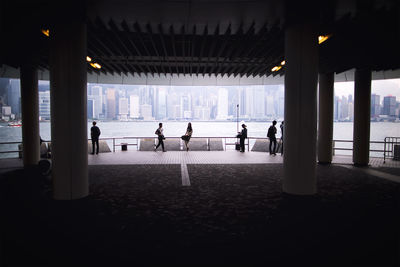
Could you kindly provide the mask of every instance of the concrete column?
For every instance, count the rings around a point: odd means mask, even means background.
[[[77,199],[85,197],[88,195],[87,120],[87,85],[86,40],[86,26],[83,22],[77,21],[69,21],[64,24],[59,24],[50,29],[50,42],[51,46],[50,61],[51,112],[52,161],[53,195],[55,199],[66,200]]]
[[[20,70],[21,92],[21,100],[22,122],[22,130],[23,152],[23,163],[25,167],[35,165],[40,161],[40,148],[39,125],[38,85],[38,76],[36,68],[32,65],[23,65]]]
[[[370,70],[358,70],[358,68],[355,72],[355,84],[354,107],[354,114],[353,147],[353,161],[354,165],[361,166],[367,166],[369,162],[370,131],[370,117],[371,95],[371,79],[372,75]]]
[[[329,73],[327,74],[320,74],[319,79],[319,109],[318,132],[318,162],[323,164],[327,164],[331,163],[332,159],[333,125],[334,101],[334,73]]]
[[[299,195],[308,195],[316,193],[316,157],[317,113],[317,91],[318,69],[318,43],[316,30],[312,22],[304,22],[302,23],[287,27],[285,33],[285,57],[286,63],[285,68],[285,125],[284,138],[285,142],[284,149],[284,170],[283,191],[287,193]]]

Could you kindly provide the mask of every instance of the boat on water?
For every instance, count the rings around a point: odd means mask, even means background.
[[[13,127],[21,127],[22,126],[22,122],[20,121],[15,121],[17,122],[12,122],[8,123],[8,126]]]

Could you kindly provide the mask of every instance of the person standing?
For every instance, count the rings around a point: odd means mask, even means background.
[[[155,133],[158,137],[158,143],[156,147],[155,145],[154,151],[157,151],[157,149],[161,144],[162,148],[162,151],[165,152],[166,152],[164,147],[164,143],[163,141],[165,138],[163,134],[163,132],[162,123],[159,123],[159,127],[155,132]]]
[[[283,146],[284,138],[283,140],[284,132],[284,121],[282,121],[280,125],[281,133],[281,155],[283,155]]]
[[[245,140],[247,137],[247,129],[245,124],[242,124],[242,130],[239,136],[240,138],[240,152],[245,152]]]
[[[90,154],[94,154],[95,152],[95,146],[97,146],[96,149],[96,154],[100,153],[99,152],[99,137],[101,133],[100,129],[96,125],[96,121],[94,121],[92,122],[93,126],[91,127],[91,131],[92,149],[92,153]]]
[[[278,123],[274,120],[271,126],[270,126],[268,130],[267,137],[268,137],[270,141],[269,148],[270,155],[276,155],[275,151],[276,149],[276,136],[277,130],[275,126]],[[273,149],[274,150],[271,150],[272,146],[272,142],[274,144]]]
[[[193,131],[191,123],[189,121],[186,132],[184,136],[182,138],[184,141],[187,152],[189,149],[189,148],[188,144],[192,135]]]

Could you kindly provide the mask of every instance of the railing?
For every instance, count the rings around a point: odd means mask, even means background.
[[[333,140],[333,155],[337,154],[336,153],[335,151],[337,150],[346,151],[353,151],[353,140]],[[377,152],[382,153],[386,150],[382,149],[376,149],[373,147],[377,147],[373,145],[376,144],[381,145],[385,143],[386,142],[378,141],[370,141],[370,152]],[[336,147],[336,143],[350,143],[352,144],[351,147]],[[380,156],[383,157],[383,156],[384,155]]]
[[[400,145],[400,137],[385,137],[384,141],[370,141],[370,152],[377,157],[383,157],[385,162],[387,158],[392,158],[394,155],[394,151],[395,145]],[[157,142],[157,138],[153,136],[152,137],[144,136],[139,137],[119,137],[99,138],[102,140],[112,142],[112,151],[115,152],[117,147],[125,145],[130,146],[136,146],[136,150],[139,150],[140,143],[140,139],[154,139],[155,145]],[[235,146],[239,139],[235,137],[219,136],[205,136],[201,137],[192,137],[192,139],[207,139],[207,150],[210,151],[210,139],[223,139],[223,146],[224,150],[227,150],[227,146]],[[333,140],[333,155],[337,155],[336,151],[353,151],[353,140]],[[9,147],[13,145],[17,145],[23,143],[20,141],[18,142],[0,142],[0,146],[8,145],[8,150],[0,151],[0,155],[5,154],[16,153],[20,153],[23,151],[19,149],[10,149]],[[251,145],[253,145],[257,139],[264,140],[269,140],[265,137],[248,137],[245,143],[245,148],[247,145],[247,150],[250,151]],[[343,146],[337,147],[337,143],[346,144]],[[173,138],[180,139],[180,137],[165,137],[168,138]],[[89,142],[92,139],[88,139]],[[44,142],[50,142],[49,140]],[[182,140],[181,143],[182,146]]]
[[[400,145],[400,137],[385,137],[384,142],[384,163],[386,162],[386,158],[389,157],[394,157],[395,144],[396,145]]]
[[[143,136],[141,137],[125,137],[103,138],[99,139],[102,140],[111,140],[112,138],[112,143],[113,151],[114,153],[116,147],[125,145],[128,146],[136,146],[136,150],[139,150],[140,140],[141,139],[154,139],[154,144],[157,144],[157,137],[153,137]],[[207,151],[210,151],[210,144],[211,139],[221,139],[224,141],[223,144],[224,150],[226,150],[226,147],[229,146],[236,145],[236,141],[234,142],[233,140],[237,140],[239,139],[235,137],[203,136],[201,137],[191,137],[191,139],[206,139],[207,141]],[[251,137],[247,138],[247,143],[245,140],[245,148],[247,145],[247,150],[250,151],[250,139],[265,139],[267,138],[262,138]],[[167,139],[172,138],[176,139],[180,139],[180,137],[166,137]],[[129,141],[133,141],[130,144]],[[183,140],[182,142],[181,140],[181,146],[182,144]],[[123,142],[126,141],[128,142]]]

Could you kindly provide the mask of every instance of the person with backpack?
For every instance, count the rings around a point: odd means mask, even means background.
[[[275,126],[278,123],[274,120],[268,130],[267,137],[268,137],[270,141],[269,148],[270,155],[276,155],[276,153],[275,152],[277,143],[276,142],[276,136],[277,130]],[[272,146],[272,142],[274,144],[273,149],[274,150],[271,150]]]
[[[100,129],[96,125],[96,121],[94,121],[92,122],[93,126],[91,127],[91,131],[92,149],[92,156],[95,152],[95,146],[97,146],[96,150],[96,154],[100,153],[99,152],[99,137],[101,133]]]
[[[159,123],[159,127],[155,132],[155,133],[158,137],[158,143],[156,147],[155,145],[154,151],[157,151],[157,149],[161,144],[162,148],[162,151],[165,152],[166,152],[164,148],[164,143],[163,141],[165,138],[163,134],[163,132],[162,123]]]

